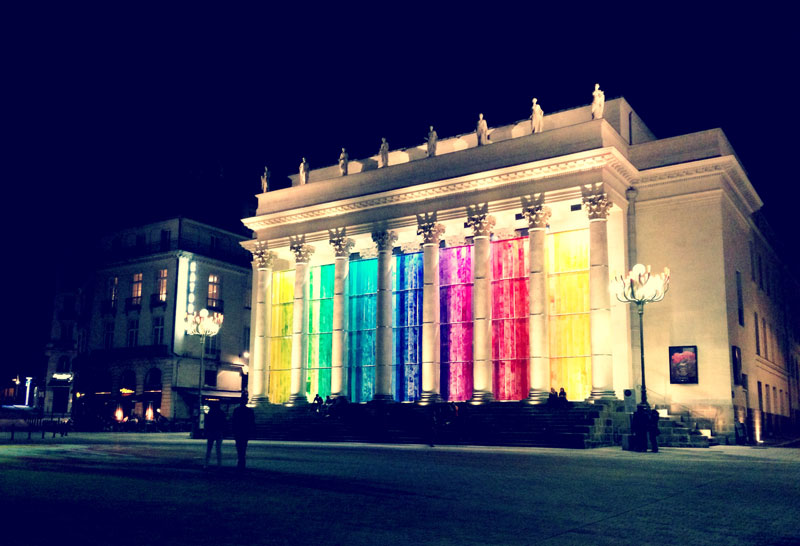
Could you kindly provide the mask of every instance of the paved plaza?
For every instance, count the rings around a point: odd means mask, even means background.
[[[223,468],[202,469],[205,443],[188,439],[186,434],[75,434],[26,443],[0,443],[1,544],[218,545],[295,544],[324,546],[342,544],[800,544],[800,448],[721,446],[705,449],[664,448],[660,453],[633,453],[614,448],[587,450],[439,446],[251,442],[247,472],[236,472],[234,442],[225,440]]]

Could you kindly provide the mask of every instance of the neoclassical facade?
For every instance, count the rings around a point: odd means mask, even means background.
[[[638,262],[672,269],[672,288],[663,302],[646,307],[644,322],[649,402],[705,418],[718,434],[732,433],[735,415],[750,415],[751,429],[762,420],[752,379],[748,392],[738,391],[730,351],[738,346],[746,371],[780,386],[783,415],[789,417],[797,405],[788,358],[764,364],[752,344],[752,325],[738,327],[736,280],[747,267],[747,246],[770,249],[750,217],[762,204],[721,130],[712,130],[658,141],[623,98],[606,101],[600,118],[587,106],[545,116],[533,133],[531,120],[488,130],[488,140],[480,144],[475,133],[440,139],[431,157],[425,144],[367,159],[349,161],[344,176],[338,164],[292,177],[292,187],[260,194],[256,216],[242,220],[256,235],[243,245],[254,254],[251,352],[249,388],[253,404],[303,404],[317,395],[345,396],[352,402],[510,401],[543,402],[551,388],[564,388],[572,400],[620,399],[640,385],[638,322],[630,307],[612,298],[608,281]],[[675,347],[695,347],[698,382],[672,383],[670,359]],[[761,308],[776,328],[780,313],[777,301]]]

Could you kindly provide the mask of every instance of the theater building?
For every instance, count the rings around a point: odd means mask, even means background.
[[[626,389],[638,397],[641,383],[638,316],[634,306],[617,301],[609,290],[610,280],[639,263],[671,271],[671,288],[663,301],[645,305],[644,334],[647,391],[650,404],[691,418],[717,435],[733,438],[737,422],[749,424],[751,434],[760,439],[766,426],[788,425],[797,408],[797,340],[785,294],[789,285],[774,251],[751,217],[763,205],[721,129],[658,140],[623,98],[607,101],[601,118],[587,106],[546,115],[540,131],[532,132],[532,119],[488,130],[488,139],[479,145],[476,133],[441,139],[432,154],[425,145],[388,152],[388,165],[379,156],[348,162],[345,175],[337,164],[292,177],[292,187],[259,194],[256,216],[242,220],[256,235],[243,245],[254,254],[250,394],[253,404],[305,404],[316,395],[346,396],[352,403],[462,401],[476,404],[507,401],[544,402],[551,387],[565,389],[570,400],[623,400]]]

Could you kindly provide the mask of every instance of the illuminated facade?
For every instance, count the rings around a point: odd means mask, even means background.
[[[200,372],[200,338],[185,335],[185,314],[204,308],[224,314],[224,324],[218,336],[206,340],[203,396],[236,402],[240,396],[248,358],[250,307],[250,271],[248,255],[239,245],[245,237],[183,218],[176,218],[111,234],[101,240],[100,256],[102,265],[94,272],[88,287],[81,295],[75,312],[68,315],[75,329],[65,336],[59,333],[63,314],[58,300],[47,376],[50,386],[45,402],[46,413],[71,412],[76,419],[126,418],[133,414],[142,419],[154,419],[159,415],[171,420],[186,420],[196,401]]]
[[[788,420],[797,408],[796,362],[791,357],[792,338],[779,295],[785,290],[774,253],[751,218],[762,204],[721,130],[711,130],[658,141],[624,99],[606,101],[604,117],[595,120],[588,106],[544,116],[543,131],[532,133],[530,120],[490,129],[488,144],[478,145],[475,133],[440,140],[432,158],[424,146],[389,152],[387,167],[376,157],[350,162],[344,177],[338,165],[311,171],[305,184],[295,174],[290,188],[259,194],[256,216],[242,221],[256,236],[243,245],[254,255],[250,395],[255,404],[303,404],[317,395],[345,396],[355,403],[376,400],[400,402],[546,400],[550,388],[565,388],[571,400],[619,399],[640,385],[638,327],[630,306],[611,300],[608,280],[638,262],[672,270],[671,290],[663,302],[649,307],[644,319],[649,403],[691,416],[716,434],[733,438],[735,419],[746,420],[757,435],[765,419]],[[670,354],[696,347],[697,381],[670,368]],[[758,383],[775,390],[774,405],[759,405]],[[768,273],[751,273],[751,261],[769,263]],[[774,285],[763,291],[765,274]],[[766,326],[752,323],[755,312]],[[731,357],[739,348],[740,364]]]

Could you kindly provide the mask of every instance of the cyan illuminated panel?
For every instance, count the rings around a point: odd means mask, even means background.
[[[473,386],[473,358],[472,345],[473,341],[472,308],[472,268],[473,246],[467,245],[440,250],[440,303],[441,343],[440,347],[441,369],[441,395],[446,401],[463,401],[471,398]]]
[[[323,399],[331,393],[332,332],[334,281],[335,266],[331,264],[320,266],[312,267],[310,271],[309,284],[308,343],[308,349],[306,394],[310,402],[313,398],[318,393]]]
[[[349,269],[348,352],[348,383],[349,397],[352,402],[365,402],[371,400],[374,394],[375,366],[376,308],[377,282],[377,259],[351,261]]]
[[[421,386],[421,335],[423,292],[423,254],[419,252],[396,256],[393,274],[393,354],[392,392],[396,401],[414,401],[419,399]]]
[[[520,400],[528,396],[529,386],[529,318],[527,237],[491,242],[492,280],[491,296],[492,308],[492,340],[493,394],[496,400]]]

